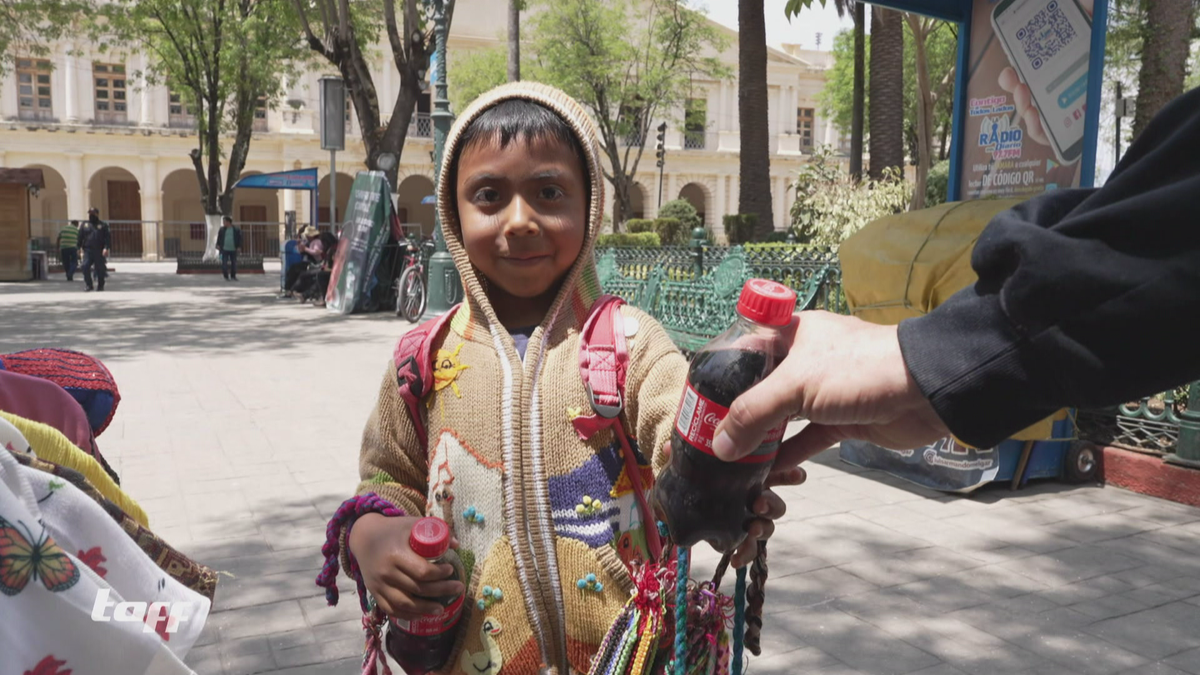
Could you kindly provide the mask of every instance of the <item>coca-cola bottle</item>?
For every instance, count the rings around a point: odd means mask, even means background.
[[[427,599],[440,603],[443,608],[439,613],[412,620],[390,618],[386,641],[386,650],[408,675],[422,675],[438,668],[448,660],[456,638],[456,627],[462,615],[464,595],[459,595]],[[409,538],[409,546],[413,552],[435,564],[449,564],[455,569],[450,579],[465,582],[464,567],[457,553],[449,548],[451,533],[447,522],[435,517],[427,517],[419,520],[413,525]]]
[[[738,319],[730,328],[703,347],[692,360],[672,436],[670,463],[658,478],[651,495],[659,515],[665,520],[674,543],[687,548],[703,540],[720,552],[729,551],[744,539],[746,523],[754,517],[751,507],[760,494],[785,432],[786,420],[772,430],[757,449],[736,462],[724,462],[714,455],[712,445],[716,428],[728,414],[732,401],[770,374],[788,352],[785,333],[797,303],[794,291],[776,282],[755,278],[744,285],[737,307]]]

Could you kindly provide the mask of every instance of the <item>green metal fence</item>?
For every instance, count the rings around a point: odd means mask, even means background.
[[[800,293],[816,273],[826,277],[818,288],[814,308],[846,314],[848,310],[841,284],[841,270],[835,253],[826,248],[792,244],[751,244],[743,247],[713,246],[616,247],[597,249],[595,254],[598,264],[606,254],[612,253],[624,284],[648,280],[652,270],[661,269],[665,280],[676,282],[693,281],[697,279],[697,270],[701,270],[700,278],[713,273],[733,250],[739,251],[744,258],[750,277],[765,278],[777,281]]]
[[[1168,461],[1200,468],[1200,405],[1193,405],[1194,397],[1200,397],[1200,382],[1194,382],[1179,391],[1189,394],[1183,398],[1174,391],[1148,397],[1107,409],[1082,411],[1078,414],[1079,435],[1098,444],[1119,447],[1162,456]]]

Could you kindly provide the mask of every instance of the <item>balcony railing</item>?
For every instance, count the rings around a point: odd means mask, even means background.
[[[706,133],[703,131],[687,131],[684,135],[684,142],[683,146],[685,150],[702,150],[706,148]]]
[[[433,134],[433,127],[431,117],[429,113],[416,112],[413,116],[410,122],[408,133],[408,137],[425,138],[432,138]]]

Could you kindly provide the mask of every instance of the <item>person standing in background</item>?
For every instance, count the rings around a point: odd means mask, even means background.
[[[71,220],[57,235],[57,246],[60,252],[60,258],[68,281],[73,281],[73,277],[79,263],[79,234],[78,221]]]
[[[89,222],[85,224],[80,233],[79,243],[85,254],[83,269],[85,284],[85,292],[93,290],[92,270],[95,269],[97,282],[96,291],[104,291],[107,274],[106,264],[111,245],[111,232],[108,224],[100,219],[98,209],[94,207],[89,210]]]
[[[217,247],[220,253],[222,274],[227,281],[232,280],[237,281],[237,257],[242,241],[240,229],[235,226],[231,217],[227,215],[223,217],[223,224],[217,234]]]

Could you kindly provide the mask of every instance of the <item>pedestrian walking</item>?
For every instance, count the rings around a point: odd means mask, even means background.
[[[217,248],[220,253],[222,274],[227,281],[232,280],[237,282],[237,257],[242,241],[241,229],[235,226],[231,217],[227,215],[223,219],[223,224],[217,235]]]
[[[78,242],[79,232],[78,221],[71,220],[58,234],[56,244],[60,252],[60,258],[68,281],[73,281],[74,274],[79,264],[79,257]]]
[[[111,245],[111,233],[108,223],[100,219],[98,209],[93,207],[89,212],[89,219],[80,232],[79,243],[85,255],[83,266],[83,272],[85,284],[85,292],[93,291],[93,268],[96,281],[95,290],[104,292],[107,273],[106,265]]]

